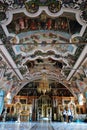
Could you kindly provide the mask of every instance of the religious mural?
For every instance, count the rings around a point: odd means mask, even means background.
[[[82,27],[77,21],[74,14],[72,18],[68,17],[66,17],[62,15],[59,17],[52,18],[48,16],[45,12],[42,12],[40,15],[34,18],[31,18],[26,15],[24,14],[26,13],[13,13],[13,19],[10,20],[9,24],[3,27],[6,28],[8,32],[9,36],[7,38],[4,43],[5,44],[7,49],[11,55],[20,71],[23,76],[28,75],[28,73],[34,74],[35,73],[34,69],[29,69],[26,64],[27,60],[29,63],[29,61],[34,60],[39,58],[42,59],[40,60],[48,58],[47,62],[49,62],[48,55],[50,55],[49,58],[52,58],[56,63],[57,64],[63,64],[62,67],[62,68],[66,68],[68,70],[63,70],[61,71],[62,75],[66,77],[69,73],[70,71],[70,67],[73,67],[74,63],[75,63],[78,56],[80,55],[81,51],[77,45],[71,44],[63,45],[59,43],[69,43],[70,40],[72,35],[76,33],[81,33],[80,32]],[[36,63],[35,62],[33,67],[37,68],[36,67]],[[11,46],[7,46],[10,42]],[[56,67],[55,72],[59,73],[56,71],[57,69]],[[76,27],[77,29],[78,27],[78,32],[77,31]],[[66,58],[66,57],[68,57],[67,61]],[[82,46],[81,50],[83,48]],[[44,64],[43,67],[44,69]],[[39,33],[38,31],[39,29]],[[62,54],[62,58],[61,56]]]
[[[18,37],[19,38],[19,42],[22,43],[42,43],[42,39],[41,41],[42,38],[43,40],[44,41],[48,43],[62,43],[69,42],[69,41],[71,37],[71,35],[76,34],[74,33],[80,33],[81,29],[82,26],[77,22],[75,21],[77,20],[73,20],[69,18],[64,17],[60,16],[62,17],[52,19],[51,17],[48,17],[46,13],[43,13],[38,17],[34,19],[28,17],[21,13],[22,14],[15,14],[13,18],[13,21],[7,26],[9,33],[13,33],[14,34],[15,32],[16,36],[15,39],[12,39],[11,42],[16,44],[17,42],[17,37]],[[38,35],[38,31],[36,30],[40,30],[40,32]],[[76,27],[77,29],[78,27],[78,32],[77,31]],[[20,16],[20,15],[21,15],[21,19]]]
[[[8,64],[2,54],[0,52],[0,89],[2,89],[4,91],[5,95],[6,96],[9,91],[10,91],[10,92],[18,86],[18,79],[15,73],[14,74],[13,68],[12,70],[9,64]]]
[[[79,68],[78,71],[77,70],[74,76],[73,75],[72,81],[76,81],[76,86],[78,87],[80,94],[82,92],[84,94],[86,89],[87,89],[87,59],[86,57],[82,64]],[[79,93],[78,92],[78,94],[79,94]],[[85,96],[86,95],[84,95],[84,96]]]
[[[33,69],[34,65],[36,67],[38,66],[36,62],[37,60],[38,62],[38,65],[39,63],[41,68],[41,66],[40,62],[39,61],[44,62],[41,64],[43,64],[42,68],[44,68],[44,64],[47,68],[47,64],[46,66],[45,64],[44,60],[45,61],[49,64],[49,60],[49,59],[53,59],[52,60],[50,64],[53,63],[55,64],[53,65],[54,67],[56,62],[56,65],[59,60],[60,64],[62,64],[62,67],[67,69],[67,71],[70,71],[70,67],[74,67],[73,66],[76,60],[75,56],[76,57],[77,54],[79,56],[80,53],[83,47],[81,49],[81,47],[80,45],[78,50],[77,48],[79,47],[77,46],[72,44],[68,44],[66,45],[56,45],[52,46],[53,50],[48,50],[48,49],[47,45],[46,48],[45,46],[43,47],[44,46],[39,47],[42,49],[37,49],[39,48],[38,45],[36,49],[35,47],[35,45],[32,51],[29,49],[28,51],[27,45],[22,45],[24,46],[19,45],[15,45],[12,47],[13,49],[8,48],[8,50],[11,54],[15,61],[17,65],[21,71],[23,75],[28,72],[28,68],[26,68],[26,63],[30,62],[31,64],[35,64],[31,67],[33,68],[32,71],[33,73],[34,71],[34,67]],[[64,71],[65,75],[67,75],[66,72],[65,73]],[[67,60],[65,59],[67,56]],[[48,59],[47,61],[44,59]],[[44,47],[45,49],[45,50],[44,52]],[[33,60],[37,59],[36,60],[36,61]],[[9,51],[12,50],[11,52]],[[62,54],[62,59],[61,57]],[[79,52],[77,51],[79,50]],[[40,60],[39,58],[40,56]],[[34,49],[35,48],[35,51]],[[45,58],[46,57],[48,58]]]
[[[17,0],[18,1],[15,0],[11,1],[2,1],[0,5],[0,11],[1,9],[0,17],[1,25],[4,22],[8,21],[8,20],[10,16],[10,20],[11,20],[12,17],[8,14],[13,15],[13,21],[10,21],[11,22],[7,27],[8,27],[9,33],[17,34],[27,32],[38,30],[51,30],[58,31],[57,34],[59,34],[59,39],[56,41],[59,42],[69,42],[69,41],[73,43],[86,42],[85,36],[86,38],[86,31],[85,33],[86,27],[86,12],[87,12],[86,2],[85,0],[83,1],[80,0],[76,1],[72,0],[65,1],[67,0],[60,0],[56,1],[54,0],[50,1],[48,0],[44,2],[45,1],[35,1]],[[32,17],[28,15],[30,15],[28,11],[26,14],[25,8],[29,8],[30,4],[31,6],[32,11],[37,11],[33,9],[37,9],[36,5],[38,5],[38,10],[39,14],[37,18],[29,18]],[[49,17],[51,14],[48,16],[48,12],[42,10],[42,12],[40,15],[40,6],[48,6],[49,11],[51,8],[52,10],[53,8],[54,12],[50,11],[55,14],[56,14],[54,17],[55,18]],[[28,42],[29,36],[25,37],[26,33],[21,35],[24,38],[19,39],[21,43],[22,42]],[[19,41],[16,40],[18,40],[16,36],[14,36],[11,42],[15,43]],[[18,8],[23,8],[21,12],[22,13],[18,13],[21,11],[15,12],[15,9]],[[65,13],[66,11],[64,13],[64,8],[69,8],[70,10],[70,12]],[[55,11],[57,5],[58,10],[57,11],[58,13],[60,8],[60,12],[57,16],[57,13]],[[49,35],[52,34],[52,38],[55,35],[57,35],[51,32],[50,31]],[[35,36],[35,42],[36,43],[39,38]],[[76,12],[73,10],[72,12],[71,9],[75,9],[78,11]],[[11,10],[14,9],[14,11],[12,11],[10,12],[6,10]],[[34,17],[34,13],[36,12],[33,12],[32,16]],[[78,16],[78,12],[82,14],[80,14]],[[13,36],[10,34],[9,34],[9,35]],[[34,42],[34,41],[32,38],[33,42]],[[82,29],[83,31],[80,30]],[[32,13],[31,11],[30,13]],[[20,16],[21,14],[21,18]],[[83,27],[84,25],[84,29]],[[78,29],[78,33],[77,31]],[[29,7],[26,7],[27,6]],[[57,39],[57,36],[56,37]]]

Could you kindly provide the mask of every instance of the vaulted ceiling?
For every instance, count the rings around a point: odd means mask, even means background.
[[[26,95],[26,94],[31,95],[40,95],[37,91],[38,85],[44,74],[46,74],[52,91],[48,94],[59,96],[77,96],[80,92],[84,93],[87,88],[87,44],[86,46],[87,38],[87,4],[86,0],[82,1],[83,0],[57,0],[59,1],[54,0],[48,1],[50,0],[13,0],[7,1],[1,0],[0,3],[0,88],[6,91],[6,95],[10,91],[13,96],[17,94]]]

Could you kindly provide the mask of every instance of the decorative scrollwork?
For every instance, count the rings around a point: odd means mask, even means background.
[[[61,2],[59,1],[55,1],[57,2],[51,2],[48,6],[48,10],[49,8],[50,12],[55,13],[59,12],[61,8]]]
[[[83,21],[87,23],[87,9],[81,12],[81,16],[80,16]]]
[[[2,20],[6,19],[6,15],[4,11],[3,13],[1,10],[0,15],[0,21],[4,21]]]
[[[0,39],[2,40],[6,38],[6,36],[3,29],[1,25],[0,26]]]
[[[80,17],[83,21],[87,23],[87,1],[83,2],[85,1],[83,1],[80,6],[80,8],[81,12]]]
[[[84,37],[79,36],[72,38],[71,41],[73,43],[82,43],[85,42],[83,43],[87,42],[86,40],[87,40],[85,37],[86,33],[85,35],[82,36]]]
[[[39,9],[39,5],[36,3],[32,2],[30,3],[25,3],[26,10],[31,13],[36,13],[38,10]]]
[[[4,2],[1,2],[0,0],[0,11],[6,11],[8,8],[8,3]]]

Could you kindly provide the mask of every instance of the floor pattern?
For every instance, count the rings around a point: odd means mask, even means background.
[[[40,122],[42,123],[36,122],[28,122],[24,123],[20,122],[22,123],[12,122],[0,122],[0,130],[87,130],[87,123],[66,123],[52,122],[49,123],[45,122]]]
[[[56,123],[58,122],[50,124],[53,126],[54,130],[87,130],[87,124],[85,123],[79,123],[81,122],[77,123],[72,123],[74,122],[70,123]]]

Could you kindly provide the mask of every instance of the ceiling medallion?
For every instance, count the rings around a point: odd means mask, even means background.
[[[39,7],[39,6],[37,2],[29,1],[30,2],[25,2],[25,6],[27,11],[31,13],[36,13],[38,11]]]
[[[62,2],[60,1],[52,0],[54,1],[44,0],[36,0],[32,1],[29,1],[25,2],[25,6],[27,11],[31,13],[35,13],[39,10],[39,6],[48,6],[49,11],[53,13],[55,13],[59,12],[61,8]]]
[[[61,5],[63,4],[59,1],[52,1],[54,2],[50,2],[49,6],[48,4],[48,10],[49,8],[50,12],[55,13],[59,12],[61,9]]]

